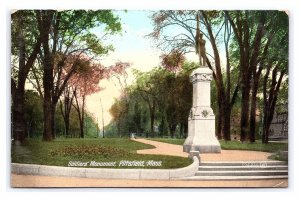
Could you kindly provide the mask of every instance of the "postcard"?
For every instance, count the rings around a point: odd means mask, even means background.
[[[11,165],[11,188],[40,187],[179,187],[183,188],[220,187],[239,187],[288,188],[288,150],[289,34],[289,12],[280,10],[91,10],[55,9],[29,10],[11,10]]]

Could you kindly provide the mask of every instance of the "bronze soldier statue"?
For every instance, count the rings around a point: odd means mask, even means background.
[[[195,49],[196,47],[196,54],[198,54],[199,58],[200,66],[206,66],[206,57],[205,42],[207,42],[203,39],[203,35],[200,31],[200,27],[199,25],[200,17],[198,12],[196,19],[197,21],[196,35],[195,38],[196,44]]]

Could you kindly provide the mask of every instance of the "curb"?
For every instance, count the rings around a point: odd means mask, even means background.
[[[130,179],[141,180],[145,179],[158,180],[169,180],[181,178],[186,177],[194,176],[198,170],[199,164],[199,159],[194,155],[192,164],[186,167],[174,169],[120,169],[98,168],[83,168],[65,167],[53,166],[39,165],[27,164],[11,163],[11,173],[25,175],[37,175],[46,176],[69,177],[90,178],[113,179]]]

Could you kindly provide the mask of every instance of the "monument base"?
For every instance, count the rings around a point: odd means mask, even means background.
[[[188,124],[188,136],[184,143],[183,147],[183,151],[188,153],[191,151],[198,151],[201,153],[220,153],[221,149],[220,144],[215,135],[215,117],[213,113],[213,110],[209,107],[198,106],[192,108],[190,114]]]
[[[189,144],[183,145],[183,151],[189,153],[191,152],[189,151],[199,151],[199,153],[219,153],[221,152],[221,148],[219,144],[218,145],[218,141],[215,145],[209,144],[211,145],[187,145]]]

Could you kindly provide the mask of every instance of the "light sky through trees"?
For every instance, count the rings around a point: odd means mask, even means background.
[[[137,69],[143,71],[148,71],[160,64],[159,56],[163,53],[159,49],[155,47],[153,40],[144,37],[153,31],[153,28],[151,18],[152,11],[132,10],[128,11],[114,11],[121,18],[122,26],[122,33],[111,37],[106,41],[114,46],[115,50],[101,60],[101,63],[107,66],[111,65],[115,62],[119,61],[131,63],[131,67],[127,70],[128,75],[127,80],[128,85],[132,83],[134,79],[131,69]],[[114,102],[114,98],[120,96],[121,90],[118,80],[114,78],[109,80],[102,80],[99,85],[105,89],[100,92],[87,97],[87,110],[93,114],[95,119],[101,120],[102,118],[100,101],[100,97],[102,99],[104,114],[105,125],[109,124],[111,117],[109,109]],[[188,60],[197,60],[196,55],[190,53],[187,57]],[[101,36],[101,32],[100,29],[95,29],[95,33]]]
[[[144,37],[144,36],[152,31],[151,19],[148,17],[151,13],[147,11],[116,11],[115,13],[121,18],[122,26],[122,33],[111,37],[107,42],[112,44],[114,46],[115,50],[101,60],[101,63],[107,66],[111,65],[115,62],[121,61],[130,63],[131,67],[127,71],[128,75],[127,82],[129,85],[134,79],[130,69],[134,68],[143,71],[148,71],[159,64],[159,57],[161,53],[159,50],[154,47],[151,40]],[[87,110],[93,114],[95,119],[102,119],[100,100],[102,100],[103,106],[105,125],[109,124],[111,117],[109,109],[114,102],[114,98],[119,96],[121,92],[121,88],[117,79],[116,78],[108,80],[102,80],[99,85],[105,89],[100,92],[92,95],[87,98]],[[101,36],[100,30],[95,28],[95,33],[99,32],[98,35]]]

